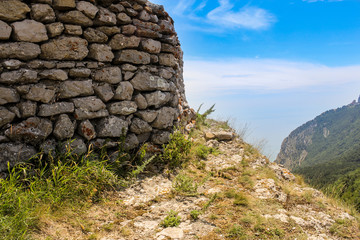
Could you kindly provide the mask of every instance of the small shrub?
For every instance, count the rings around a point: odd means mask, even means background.
[[[247,236],[243,229],[240,225],[234,224],[236,225],[234,225],[229,229],[228,234],[227,236],[232,238],[241,239],[246,239],[246,235]]]
[[[197,210],[192,210],[190,213],[190,215],[191,219],[195,220],[199,219],[199,217],[201,214],[201,212]]]
[[[180,175],[177,175],[173,183],[173,189],[178,193],[185,195],[196,195],[198,186],[191,177],[188,176],[183,174],[178,174]]]
[[[196,127],[199,128],[202,126],[206,125],[206,123],[205,122],[208,116],[215,111],[214,106],[215,108],[215,104],[213,105],[207,110],[202,114],[200,114],[200,110],[203,104],[201,104],[198,109],[196,115]]]
[[[248,198],[242,193],[238,193],[235,197],[234,202],[233,201],[234,205],[241,206],[248,206],[249,204]]]
[[[173,168],[175,167],[179,167],[180,166],[187,161],[187,156],[190,152],[190,151],[192,144],[190,140],[185,139],[185,136],[178,130],[171,134],[170,136],[170,140],[168,144],[163,146],[164,150],[164,151],[161,157],[162,161],[169,164],[169,166]]]
[[[165,227],[163,228],[171,227],[175,227],[179,226],[181,219],[177,212],[172,210],[170,211],[169,211],[167,216],[161,221],[160,226]]]
[[[218,155],[219,153],[219,151],[217,149],[203,145],[202,144],[198,146],[197,146],[195,150],[195,153],[198,158],[202,159],[206,159],[210,153],[211,154]]]

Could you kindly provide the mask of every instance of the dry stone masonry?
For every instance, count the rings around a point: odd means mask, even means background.
[[[146,141],[159,145],[166,143],[173,128],[181,120],[187,121],[191,113],[185,98],[182,71],[182,52],[172,20],[160,5],[156,5],[144,0],[34,0],[30,1],[12,0],[0,0],[0,172],[7,169],[6,161],[12,165],[30,157],[41,149],[45,152],[64,149],[68,143],[79,153],[85,152],[89,144],[99,147],[109,140],[116,143],[122,135],[126,135],[126,148],[131,149]],[[70,143],[68,139],[77,139]]]

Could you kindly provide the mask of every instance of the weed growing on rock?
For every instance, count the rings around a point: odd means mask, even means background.
[[[167,216],[161,221],[160,226],[165,228],[170,227],[176,227],[180,225],[181,218],[180,217],[176,211],[172,210],[170,211],[169,211]]]
[[[198,185],[192,178],[188,176],[183,174],[180,174],[176,176],[173,183],[173,188],[175,191],[176,192],[180,194],[189,196],[193,196],[197,195],[197,191]]]
[[[184,134],[181,133],[181,131],[177,130],[172,134],[170,136],[170,140],[168,144],[163,146],[164,150],[164,151],[161,157],[162,161],[166,163],[172,168],[178,167],[180,166],[188,160],[187,157],[190,152],[191,147],[192,145],[191,141],[185,138]]]
[[[190,216],[192,220],[196,220],[200,218],[199,217],[201,214],[201,212],[197,210],[193,210],[190,212]]]
[[[198,128],[198,130],[201,126],[206,125],[206,123],[205,121],[209,115],[215,111],[214,106],[215,108],[215,104],[213,105],[207,110],[203,113],[201,115],[200,111],[203,104],[201,104],[198,109],[196,115],[196,128]]]

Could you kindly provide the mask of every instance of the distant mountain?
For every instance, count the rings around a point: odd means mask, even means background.
[[[336,190],[338,195],[347,200],[353,198],[360,193],[352,190],[360,189],[360,181],[355,181],[355,176],[360,176],[360,106],[359,102],[354,101],[350,104],[340,108],[327,111],[294,130],[283,142],[279,153],[275,162],[282,164],[287,168],[296,173],[303,175],[306,181],[314,186],[319,188]],[[358,204],[360,210],[360,196],[351,202]],[[354,196],[350,197],[352,193]]]

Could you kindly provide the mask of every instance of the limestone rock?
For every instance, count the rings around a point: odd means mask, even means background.
[[[47,24],[46,27],[49,37],[55,37],[60,35],[64,30],[65,29],[63,23],[57,22],[55,23]]]
[[[138,111],[138,112],[134,114],[139,117],[145,121],[149,123],[153,122],[157,117],[158,115],[158,111],[151,110],[147,110],[145,111]]]
[[[84,36],[87,41],[93,43],[106,43],[108,39],[108,36],[106,34],[99,30],[91,28],[87,28],[84,32]]]
[[[81,122],[78,128],[78,132],[81,136],[85,138],[89,141],[95,138],[96,138],[96,132],[94,127],[89,120],[86,120]]]
[[[4,59],[9,58],[13,58],[23,60],[30,60],[36,58],[41,52],[40,48],[37,44],[24,42],[16,42],[12,43],[6,43],[0,44],[0,58]]]
[[[134,72],[138,69],[136,66],[129,64],[123,64],[121,67],[123,71],[127,71]]]
[[[111,116],[107,118],[105,118],[100,120],[96,126],[98,137],[120,137],[127,133],[128,129],[128,123],[120,118],[115,116]]]
[[[150,39],[146,39],[148,40],[143,40],[141,43],[143,49],[148,52],[151,53],[160,53],[161,49],[161,42]]]
[[[59,14],[58,17],[59,21],[66,23],[79,25],[84,27],[88,27],[93,25],[93,21],[86,16],[81,12],[76,10],[75,10]]]
[[[132,22],[132,19],[125,13],[120,13],[117,15],[117,19],[120,24],[127,24]]]
[[[111,47],[107,46],[109,45],[99,44],[91,44],[89,48],[89,53],[88,58],[89,58],[102,62],[110,62],[113,60],[114,56],[113,52],[111,51]]]
[[[143,110],[147,108],[148,104],[145,98],[142,94],[137,94],[134,98],[134,100],[136,103],[138,107],[138,109],[139,109]]]
[[[28,101],[24,102],[22,102],[18,104],[18,105],[21,115],[22,118],[26,118],[30,117],[35,116],[37,110],[37,106],[36,102]]]
[[[40,105],[39,109],[38,116],[45,117],[53,116],[55,115],[74,112],[74,104],[69,102],[56,102],[58,103],[48,104],[44,104]]]
[[[113,12],[117,13],[124,12],[125,10],[124,6],[120,4],[112,4],[108,9]]]
[[[155,90],[170,91],[170,84],[165,80],[157,76],[154,76],[147,72],[140,72],[136,74],[134,78],[130,81],[134,88],[135,89],[141,91],[151,91]]]
[[[79,1],[76,5],[77,10],[78,10],[83,13],[88,17],[92,19],[94,19],[96,15],[99,10],[98,8],[89,2],[85,1]]]
[[[49,70],[45,70],[39,73],[39,75],[42,79],[46,79],[60,81],[64,81],[68,79],[68,75],[64,70],[58,69],[53,69]]]
[[[14,141],[19,141],[32,144],[32,145],[36,145],[41,143],[43,141],[51,134],[53,129],[51,121],[47,119],[38,118],[36,117],[32,117],[20,123],[15,125],[10,129],[6,130],[5,135]]]
[[[114,95],[114,94],[110,85],[106,83],[102,84],[101,84],[94,87],[95,92],[102,101],[106,102],[112,99]]]
[[[173,126],[173,123],[177,116],[176,115],[176,110],[172,108],[168,107],[161,108],[163,109],[158,110],[158,115],[154,122],[152,123],[152,127],[159,129],[165,129]]]
[[[124,77],[124,81],[128,81],[128,80],[132,79],[135,74],[136,73],[130,72],[125,72]]]
[[[156,108],[158,108],[166,104],[167,103],[171,100],[172,96],[170,93],[166,92],[156,91],[156,92],[145,94],[144,95],[148,106],[153,106]]]
[[[13,35],[14,39],[18,41],[31,42],[40,42],[48,40],[47,32],[44,24],[31,20],[27,19],[20,22],[16,22],[12,24],[11,25],[13,29]]]
[[[130,131],[136,133],[136,134],[140,134],[150,132],[152,131],[152,127],[145,121],[138,118],[134,118],[130,127]]]
[[[230,141],[234,139],[235,137],[234,133],[233,132],[221,131],[219,132],[215,132],[214,134],[216,139],[220,141]]]
[[[61,37],[51,40],[46,43],[41,45],[41,58],[51,60],[81,60],[85,58],[88,54],[88,50],[87,46],[88,44],[86,40],[76,37]]]
[[[81,155],[86,153],[87,151],[87,147],[83,140],[78,138],[77,139],[71,140],[69,140],[64,143],[60,144],[59,149],[60,149],[60,153],[65,154],[69,152],[70,150],[70,154],[73,155]]]
[[[115,91],[114,99],[119,100],[131,100],[133,95],[134,89],[131,83],[129,82],[120,82],[116,90]]]
[[[12,28],[6,23],[0,20],[0,40],[8,40],[10,37],[12,30]]]
[[[135,32],[137,28],[133,25],[124,25],[126,26],[122,26],[122,33],[125,35],[133,35]]]
[[[100,26],[102,27],[97,27],[96,29],[102,32],[108,36],[112,36],[113,35],[121,32],[120,28],[116,26],[108,27],[110,26]]]
[[[26,18],[26,13],[30,12],[30,8],[24,3],[18,0],[4,0],[0,1],[0,20],[2,20],[11,22],[21,20]]]
[[[136,135],[134,134],[128,134],[126,138],[125,139],[123,149],[124,147],[124,150],[128,151],[132,149],[134,149],[139,146],[139,141]]]
[[[61,84],[60,89],[60,98],[68,98],[80,96],[85,96],[92,95],[94,92],[92,85],[92,81],[91,80],[87,80],[85,81],[66,81]]]
[[[123,51],[119,51],[116,56],[114,61],[116,64],[119,63],[124,63],[143,64],[149,64],[150,62],[150,54],[143,52],[135,50],[121,50]]]
[[[71,35],[79,36],[82,35],[83,31],[82,32],[82,27],[77,25],[73,25],[67,24],[65,26],[65,33]]]
[[[15,114],[4,107],[0,106],[0,127],[2,127],[7,124],[12,122],[15,117]]]
[[[90,97],[76,98],[72,100],[76,108],[93,112],[95,112],[106,108],[106,105],[98,98],[91,96]]]
[[[91,70],[87,68],[72,68],[71,70],[70,68],[69,75],[70,77],[81,78],[86,78],[90,76],[91,72]]]
[[[117,21],[116,20],[116,15],[107,9],[105,8],[100,7],[99,10],[98,14],[97,14],[95,19],[94,22],[97,25],[107,25],[111,26],[116,25]]]
[[[109,106],[108,106],[110,114],[119,115],[129,115],[136,112],[137,110],[137,106],[135,102],[129,101],[121,101],[123,102],[118,102],[109,104]]]
[[[121,69],[118,67],[108,67],[97,71],[94,76],[94,80],[102,82],[106,82],[112,84],[117,84],[122,81],[122,76]]]
[[[75,0],[53,0],[53,5],[55,9],[60,10],[67,10],[75,8],[76,6]]]
[[[173,54],[163,53],[164,54],[160,54],[159,59],[159,61],[160,65],[172,67],[175,67],[177,65],[177,61]]]
[[[172,22],[165,20],[161,20],[159,23],[160,28],[160,32],[163,33],[167,34],[171,34],[175,33],[175,30],[173,24],[170,23]]]
[[[109,112],[107,110],[103,109],[100,110],[95,112],[90,111],[83,109],[79,109],[79,108],[75,110],[75,112],[74,117],[78,120],[84,120],[88,119],[103,118],[109,116]]]
[[[0,144],[0,172],[4,172],[8,170],[8,162],[10,166],[10,167],[14,167],[17,164],[22,162],[26,162],[37,153],[36,149],[33,147],[25,144],[7,143],[2,143],[4,144]]]
[[[48,103],[52,100],[55,95],[55,90],[49,89],[44,85],[42,84],[38,84],[33,86],[32,86],[29,91],[24,97],[24,98],[29,100],[42,102],[44,103]]]
[[[151,19],[150,15],[147,11],[143,10],[144,11],[141,11],[139,15],[139,19],[145,21],[149,21]]]
[[[3,72],[0,77],[0,81],[1,83],[10,84],[29,83],[36,83],[38,80],[38,75],[36,71],[25,69],[21,69],[19,70],[7,72]]]
[[[75,129],[74,124],[68,116],[69,115],[63,114],[59,116],[59,117],[55,124],[54,131],[53,133],[56,138],[60,140],[71,138],[74,134]]]
[[[31,18],[39,22],[50,23],[55,21],[56,19],[55,13],[53,9],[47,4],[33,4],[31,7]]]
[[[161,145],[164,144],[168,143],[170,139],[170,133],[167,131],[154,131],[154,132],[151,137],[151,141],[155,144]]]
[[[163,237],[163,239],[169,238],[172,239],[183,239],[184,237],[184,233],[183,229],[176,227],[168,227],[170,228],[166,228],[160,232],[156,234],[158,238]]]
[[[139,46],[140,42],[140,38],[139,38],[135,36],[128,37],[121,34],[116,34],[111,40],[109,43],[109,46],[114,50],[119,50],[127,48],[136,48]]]

